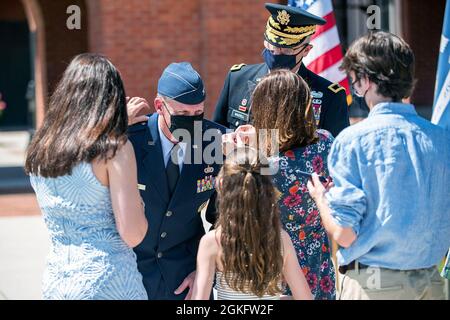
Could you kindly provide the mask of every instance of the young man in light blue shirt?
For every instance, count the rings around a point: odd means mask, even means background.
[[[349,75],[356,93],[364,98],[370,110],[368,119],[344,130],[335,140],[328,159],[329,169],[335,185],[326,190],[315,175],[308,187],[319,208],[323,224],[330,235],[341,247],[337,253],[340,275],[340,299],[443,299],[443,283],[436,266],[443,258],[450,244],[450,136],[448,132],[417,115],[413,105],[401,102],[412,94],[414,84],[414,55],[407,43],[397,36],[384,32],[375,32],[358,39],[347,52],[342,67]]]

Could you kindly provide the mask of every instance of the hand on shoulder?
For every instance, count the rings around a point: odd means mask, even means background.
[[[151,113],[151,109],[149,104],[146,99],[139,97],[127,97],[127,107],[128,121],[128,125],[130,126],[137,123],[147,121],[149,116],[145,116]]]

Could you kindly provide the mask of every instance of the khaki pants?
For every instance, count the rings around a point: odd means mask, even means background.
[[[339,273],[339,284],[337,296],[338,300],[444,300],[444,282],[436,267],[425,269],[405,271],[384,269],[385,268],[370,267],[370,268],[350,270],[343,274]]]

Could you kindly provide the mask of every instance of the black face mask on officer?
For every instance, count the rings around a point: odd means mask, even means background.
[[[301,61],[297,62],[296,60],[298,55],[304,51],[308,44],[306,44],[303,49],[296,54],[292,55],[278,54],[276,55],[266,48],[263,50],[262,55],[266,64],[270,70],[277,69],[287,69],[291,70],[295,68]]]
[[[173,134],[175,130],[179,129],[183,129],[189,132],[191,139],[193,139],[194,135],[194,127],[195,121],[203,121],[204,115],[203,111],[201,114],[200,114],[192,116],[182,115],[172,115],[167,107],[166,103],[163,101],[164,106],[169,114],[171,123],[170,128],[166,121],[164,117],[163,117],[167,127],[168,127],[169,131]]]

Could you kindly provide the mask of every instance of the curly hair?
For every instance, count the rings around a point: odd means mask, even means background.
[[[268,154],[271,154],[271,142],[272,138],[270,129],[278,130],[278,137],[279,149],[282,153],[295,147],[304,147],[315,143],[319,140],[316,131],[316,127],[313,110],[311,106],[311,95],[309,87],[303,79],[297,74],[289,70],[282,69],[273,71],[260,80],[253,93],[252,104],[253,124],[258,131],[258,137],[264,137],[263,145],[267,148]],[[259,132],[263,129],[268,130],[266,135],[260,135]]]
[[[281,250],[281,226],[276,193],[270,177],[260,174],[261,162],[257,160],[256,151],[245,146],[245,148],[239,148],[226,157],[227,159],[218,176],[218,193],[217,204],[219,215],[215,228],[221,227],[221,237],[223,274],[228,285],[234,290],[247,293],[248,290],[260,297],[266,294],[275,295],[282,292],[280,285],[283,265]]]
[[[415,71],[415,58],[413,52],[408,44],[401,38],[390,33],[382,31],[372,32],[360,38],[353,43],[348,50],[344,58],[340,69],[348,73],[354,71],[357,81],[366,76],[369,80],[377,84],[379,94],[385,97],[390,97],[395,103],[412,95],[415,83],[414,75]]]

